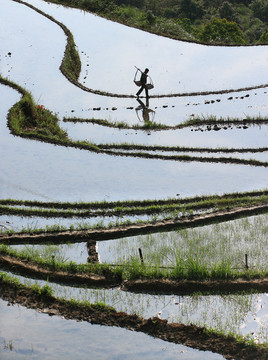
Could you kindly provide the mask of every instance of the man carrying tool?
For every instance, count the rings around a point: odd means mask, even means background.
[[[139,90],[136,95],[137,95],[138,98],[139,96],[144,89],[145,89],[146,96],[147,100],[149,96],[148,93],[148,89],[146,85],[147,83],[147,79],[149,70],[147,67],[143,73],[140,69],[141,72],[140,83],[141,86]]]

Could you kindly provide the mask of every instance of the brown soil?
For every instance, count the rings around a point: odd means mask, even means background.
[[[54,282],[71,285],[85,285],[91,287],[96,287],[100,288],[118,286],[121,284],[109,274],[106,276],[91,273],[81,274],[72,274],[67,272],[61,271],[55,271],[44,268],[30,262],[17,259],[13,257],[6,255],[0,255],[0,264],[1,268],[10,271],[17,273],[23,276],[29,277],[33,277],[42,280],[47,280]]]
[[[129,315],[123,312],[118,312],[103,309],[99,310],[93,307],[73,304],[67,301],[58,299],[51,296],[41,297],[30,289],[23,286],[15,287],[14,285],[5,283],[0,279],[1,298],[11,304],[19,304],[23,306],[41,311],[50,315],[57,315],[69,319],[89,322],[93,324],[101,324],[107,326],[115,326],[145,333],[157,338],[167,341],[182,344],[187,346],[205,351],[212,351],[223,355],[226,359],[253,360],[268,359],[268,349],[263,346],[253,347],[237,341],[231,337],[209,333],[203,328],[192,325],[188,326],[181,324],[169,323],[165,320],[157,319],[159,318],[144,319],[135,315]]]
[[[261,279],[254,279],[246,280],[248,279],[225,280],[205,280],[201,281],[187,280],[175,281],[166,279],[156,280],[141,280],[143,279],[125,281],[122,285],[123,290],[134,292],[159,293],[169,294],[184,295],[196,293],[196,292],[213,294],[236,293],[244,291],[256,291],[265,293],[268,292],[268,277]]]

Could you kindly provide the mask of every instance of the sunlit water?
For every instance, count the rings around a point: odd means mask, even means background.
[[[247,129],[234,127],[215,131],[208,131],[206,127],[189,127],[182,129],[177,129],[157,131],[148,130],[118,129],[106,127],[95,124],[80,122],[75,123],[65,122],[63,126],[74,140],[86,140],[100,144],[109,144],[112,138],[112,143],[119,144],[127,142],[131,144],[138,144],[154,146],[154,145],[187,147],[191,148],[195,147],[204,148],[229,148],[233,149],[250,148],[257,149],[263,147],[267,147],[268,133],[266,125],[258,126],[252,126]],[[255,158],[256,154],[252,152],[251,157]],[[210,154],[212,158],[216,154]],[[235,155],[241,157],[240,153]]]
[[[237,88],[263,84],[263,74],[267,66],[267,46],[235,47],[217,47],[200,45],[177,41],[157,36],[121,25],[75,9],[65,8],[38,0],[26,1],[36,6],[65,24],[72,32],[82,60],[82,70],[80,82],[96,90],[135,95],[137,89],[132,81],[135,70],[134,65],[149,66],[158,82],[151,94],[164,94]],[[57,25],[23,5],[13,4],[11,0],[3,0],[2,43],[1,55],[2,63],[1,73],[27,87],[38,101],[63,116],[72,116],[100,118],[115,121],[126,121],[130,124],[139,122],[142,117],[140,111],[138,117],[136,109],[141,105],[134,99],[120,99],[94,95],[81,90],[69,83],[58,70],[64,49],[65,39],[63,32]],[[267,88],[236,93],[189,98],[151,99],[150,106],[155,112],[155,121],[168,124],[176,124],[188,119],[193,115],[211,115],[237,117],[267,115]],[[12,12],[14,18],[18,13],[18,20],[12,25],[9,20]],[[33,33],[32,28],[37,21],[38,25]],[[159,57],[159,49],[165,49]],[[24,17],[31,20],[25,24]],[[6,56],[10,51],[12,56]],[[97,112],[94,108],[101,108]]]
[[[5,145],[1,142],[1,159],[1,185],[0,196],[26,199],[69,200],[99,200],[155,198],[173,196],[178,193],[184,196],[241,191],[266,187],[267,170],[262,168],[254,168],[247,166],[195,163],[180,163],[106,156],[73,149],[68,149],[11,137],[8,133],[5,122],[1,122],[1,135],[4,139]],[[104,102],[116,100],[87,93],[69,83],[58,69],[64,51],[65,37],[62,31],[57,25],[23,5],[4,0],[1,13],[3,20],[1,27],[1,72],[6,76],[31,90],[36,100],[50,109],[65,115],[67,105],[72,115],[72,102],[84,101],[82,108],[86,106],[95,106],[93,99]],[[245,146],[248,138],[255,139],[248,146],[264,146],[266,139],[266,132],[257,131],[253,137],[250,129],[244,139],[240,134],[231,141],[229,136],[225,137],[226,141],[220,140],[220,136],[212,137],[217,132],[207,133],[192,132],[188,129],[182,132],[157,133],[152,136],[145,133],[138,132],[141,141],[130,135],[133,131],[121,131],[121,141],[136,142],[155,144],[176,144],[192,146],[234,146],[234,141],[238,147]],[[74,33],[79,50],[84,52],[79,44],[80,33],[76,34],[77,18],[89,16],[88,26],[94,25],[95,20],[103,28],[111,26],[121,30],[122,34],[126,30],[147,38],[148,34],[122,26],[83,12],[51,5],[39,1],[34,4],[40,6],[69,25]],[[106,139],[98,139],[99,135],[82,130],[87,139],[99,142],[118,142],[118,130],[97,127],[98,134],[106,133]],[[10,92],[6,87],[0,86],[1,98],[5,98]],[[171,41],[173,45],[189,46],[194,50],[196,45]],[[225,51],[251,51],[251,48],[229,48]],[[1,119],[5,118],[8,107],[1,105]],[[214,50],[222,52],[224,48],[202,47],[208,51]],[[170,42],[168,40],[151,35],[158,46],[157,40]],[[7,20],[11,15],[18,20],[12,23]],[[256,51],[266,52],[266,47],[257,47]],[[119,101],[137,101],[134,99],[119,99]],[[114,118],[123,119],[112,111]],[[31,31],[37,22],[36,31]],[[82,34],[88,34],[85,27]],[[102,106],[110,108],[111,103]],[[111,84],[111,77],[107,83]],[[241,101],[248,101],[249,97]],[[127,40],[123,37],[122,42]]]
[[[91,88],[117,93],[135,93],[134,85],[132,80],[135,70],[135,65],[141,68],[148,67],[152,70],[148,73],[154,78],[155,86],[153,93],[166,94],[184,92],[238,88],[257,85],[265,83],[263,76],[267,68],[268,56],[268,50],[266,46],[237,47],[218,47],[199,45],[169,39],[127,27],[79,10],[65,8],[43,2],[39,0],[27,0],[27,2],[41,9],[66,25],[72,31],[77,46],[80,52],[83,65],[83,69],[80,80],[86,80],[85,83]],[[118,78],[119,73],[125,75]]]
[[[222,356],[208,352],[199,351],[180,345],[165,342],[161,340],[152,338],[142,333],[136,333],[116,327],[106,327],[98,325],[92,325],[85,322],[77,322],[73,320],[67,320],[57,317],[52,317],[17,305],[11,306],[7,306],[7,302],[0,300],[0,356],[2,360],[21,359],[75,359],[88,359],[90,354],[91,359],[139,359],[167,359],[175,358],[185,360],[210,359],[212,360],[223,359]]]
[[[267,169],[246,166],[198,163],[194,162],[185,163],[170,161],[139,159],[135,158],[115,157],[95,154],[90,152],[64,148],[34,141],[16,138],[10,135],[6,125],[5,116],[11,104],[10,100],[1,107],[0,113],[2,121],[0,125],[1,129],[0,155],[2,160],[0,165],[1,169],[0,178],[1,183],[0,190],[0,198],[34,199],[62,201],[100,201],[104,199],[108,201],[123,199],[141,199],[148,198],[152,199],[174,197],[179,192],[182,197],[200,194],[207,194],[243,191],[265,188],[267,184]],[[13,91],[14,101],[18,98],[13,90],[0,86],[1,99],[6,99]]]
[[[207,326],[217,330],[222,330],[226,333],[231,332],[243,335],[256,340],[258,342],[266,342],[268,337],[268,298],[267,294],[234,295],[215,295],[203,296],[199,295],[191,296],[161,295],[156,295],[133,293],[122,291],[118,288],[112,289],[88,289],[63,286],[54,283],[48,284],[52,287],[55,296],[70,299],[76,299],[81,301],[98,302],[103,302],[113,307],[118,311],[124,311],[128,313],[135,314],[147,318],[157,316],[161,318],[166,319],[170,322],[177,322],[187,324],[195,324],[199,326]],[[29,284],[37,283],[43,286],[48,282],[31,280],[19,277],[20,281]]]
[[[195,162],[188,163],[114,157],[73,149],[69,149],[11,136],[6,126],[6,115],[11,106],[20,99],[15,91],[0,85],[0,198],[35,199],[61,201],[82,201],[157,198],[175,197],[177,193],[186,196],[253,190],[267,188],[267,169],[241,165],[207,164]],[[171,40],[126,27],[78,10],[73,10],[35,0],[27,1],[42,9],[64,23],[73,33],[82,61],[81,83],[90,88],[123,94],[134,95],[137,90],[133,82],[134,66],[149,67],[155,86],[150,95],[239,88],[264,84],[263,75],[267,70],[268,48],[264,46],[252,47],[209,47]],[[0,73],[29,90],[37,102],[58,113],[60,118],[67,117],[100,118],[116,122],[125,121],[130,125],[143,123],[140,105],[135,98],[122,99],[100,96],[85,92],[71,84],[59,71],[66,40],[62,31],[57,25],[23,5],[7,0],[1,0],[0,27]],[[267,295],[251,295],[250,299],[246,297],[236,298],[231,307],[237,322],[228,326],[229,318],[222,320],[221,314],[230,314],[227,302],[219,298],[203,303],[196,313],[197,301],[191,297],[182,300],[171,297],[158,297],[156,301],[147,295],[142,296],[124,293],[123,298],[118,290],[88,292],[62,287],[57,293],[67,297],[77,296],[95,301],[101,300],[131,312],[140,312],[143,316],[159,315],[175,321],[205,323],[220,329],[225,328],[251,335],[256,339],[267,340]],[[194,131],[190,129],[155,132],[113,129],[87,124],[61,123],[72,138],[89,140],[96,143],[127,143],[170,145],[193,147],[251,147],[255,148],[267,146],[267,126],[212,131]],[[267,116],[267,88],[229,94],[192,97],[152,98],[149,105],[154,112],[154,121],[174,126],[194,116],[222,116],[226,117]],[[21,340],[21,336],[9,332],[11,327],[2,327],[4,319],[1,315],[0,340],[1,358],[26,358],[30,353],[37,358],[46,358],[47,350],[54,354],[58,351],[58,358],[66,358],[65,345],[76,334],[83,332],[82,324],[73,323],[79,327],[65,332],[60,350],[55,343],[55,337],[48,335],[49,350],[41,345],[39,340],[32,341],[32,334]],[[21,326],[16,319],[16,329],[21,330],[28,319],[32,327],[37,316],[33,314],[30,320],[23,312]],[[49,319],[49,330],[35,334],[39,339],[50,333],[51,323],[63,321],[68,328],[70,323],[60,319]],[[79,335],[75,339],[83,350],[86,340]],[[165,351],[155,350],[154,358],[165,358]],[[211,315],[214,321],[207,317],[207,308],[216,309]],[[258,154],[256,158],[267,162],[267,154]],[[139,350],[130,349],[129,354],[137,352],[136,359],[140,356]],[[115,339],[115,352],[118,357],[119,346]],[[111,358],[105,349],[102,358]],[[14,340],[14,351],[7,345]],[[10,317],[18,316],[12,308]],[[80,248],[76,248],[75,252],[82,254]],[[186,310],[181,302],[189,304]],[[240,302],[246,306],[241,311]],[[85,244],[82,253],[86,257]],[[167,359],[174,354],[168,353]],[[187,351],[187,359],[191,358]]]

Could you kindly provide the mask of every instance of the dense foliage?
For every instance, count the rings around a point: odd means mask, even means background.
[[[243,44],[268,43],[267,36],[268,14],[268,0],[204,0],[51,0],[57,3],[64,4],[71,6],[79,7],[120,22],[156,33],[176,38],[181,39],[211,43],[234,44]]]

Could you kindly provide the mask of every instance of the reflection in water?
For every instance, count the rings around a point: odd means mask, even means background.
[[[153,121],[155,116],[155,111],[149,108],[149,99],[150,98],[146,97],[146,106],[144,103],[140,98],[137,98],[137,102],[138,101],[140,105],[139,106],[135,108],[138,119],[141,121],[143,120],[144,122]]]
[[[136,314],[145,318],[157,316],[172,322],[197,325],[215,329],[226,333],[230,332],[246,336],[259,342],[263,342],[267,341],[268,327],[268,317],[267,313],[268,305],[268,294],[255,294],[205,295],[184,296],[136,293],[131,293],[120,290],[120,288],[106,289],[99,289],[81,288],[64,286],[54,283],[49,283],[56,297],[62,297],[68,299],[74,299],[80,301],[89,301],[90,303],[101,302],[113,307],[118,311],[123,311],[130,314]],[[27,285],[37,283],[43,286],[47,284],[47,281],[34,280],[17,276],[20,282],[27,284]]]
[[[99,257],[98,250],[98,246],[96,241],[90,241],[92,242],[87,242],[87,247],[88,255],[87,262],[90,263],[99,263]]]
[[[199,351],[185,346],[166,342],[162,340],[153,338],[145,334],[114,327],[108,327],[70,320],[63,319],[57,316],[52,317],[21,306],[7,306],[7,302],[0,299],[0,317],[1,321],[0,334],[0,356],[1,360],[52,359],[64,360],[69,359],[77,359],[81,360],[94,359],[122,359],[126,360],[137,359],[148,360],[152,359],[159,360],[166,360],[178,358],[182,360],[219,360],[224,358],[220,355],[209,352]]]

